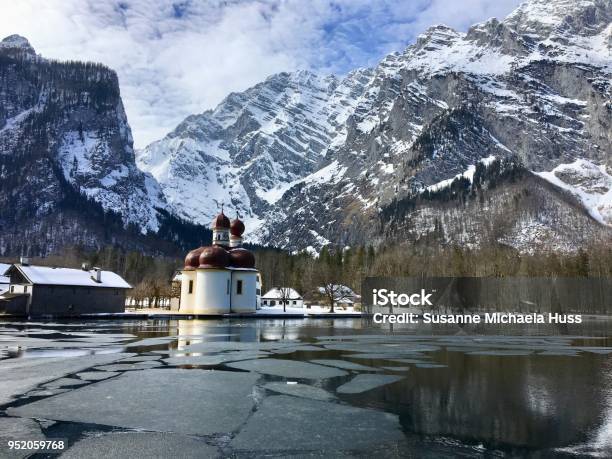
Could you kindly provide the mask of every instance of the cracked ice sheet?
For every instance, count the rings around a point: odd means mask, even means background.
[[[21,358],[0,360],[0,405],[9,403],[18,395],[26,393],[42,383],[60,378],[67,375],[84,370],[97,365],[107,364],[135,354],[117,353],[113,354],[100,354],[67,358],[63,357],[45,358]]]
[[[403,441],[403,435],[399,427],[398,417],[389,413],[343,405],[336,403],[280,395],[266,398],[258,409],[249,419],[246,425],[230,443],[231,448],[241,451],[254,451],[289,452],[298,450],[307,451],[317,451],[321,457],[334,456],[338,450],[358,450],[369,449],[374,446],[389,445]],[[282,435],[270,435],[271,432],[282,432]],[[320,418],[324,412],[324,421]]]
[[[228,367],[289,378],[312,379],[322,379],[348,375],[345,371],[339,369],[303,362],[269,358],[264,359],[250,360],[227,364]]]
[[[24,440],[41,441],[46,439],[37,423],[31,419],[27,419],[7,417],[2,417],[0,420],[0,458],[18,458],[27,457],[36,451],[30,450],[23,450],[19,451],[15,450],[9,452],[5,449],[9,440]]]
[[[278,354],[287,354],[299,351],[304,352],[308,352],[327,351],[327,349],[315,346],[309,345],[301,345],[293,347],[286,347],[279,349],[272,350],[271,352]]]
[[[163,459],[173,457],[178,457],[186,459],[194,458],[218,457],[217,447],[211,446],[196,438],[170,433],[146,432],[125,432],[106,434],[86,437],[68,449],[61,457],[65,459],[79,459],[92,456],[93,451],[97,457],[116,458],[132,458],[136,456],[150,459]]]
[[[83,372],[75,374],[83,380],[88,381],[96,381],[110,378],[121,374],[117,372],[99,371],[91,371],[89,372]]]
[[[160,370],[152,369],[128,372],[119,377],[99,382],[52,397],[9,409],[11,415],[75,422],[90,423],[127,428],[174,432],[189,435],[208,435],[236,431],[248,417],[254,405],[253,388],[259,376],[253,373],[197,370],[168,369]]]
[[[80,379],[72,378],[60,378],[58,379],[44,384],[44,388],[53,390],[54,389],[64,388],[69,387],[83,385],[88,382]]]
[[[135,371],[157,367],[162,366],[162,363],[157,361],[144,361],[146,362],[126,363],[117,363],[106,365],[98,366],[94,367],[95,370],[99,370],[112,372],[123,371]]]
[[[400,376],[385,375],[367,374],[359,374],[349,381],[337,388],[337,393],[352,394],[361,393],[396,382],[404,378]]]
[[[211,355],[183,355],[175,354],[170,357],[162,360],[169,365],[218,365],[227,362],[256,359],[270,356],[267,352],[250,351],[237,351],[233,352],[228,352]]]
[[[271,382],[262,386],[266,389],[278,393],[316,400],[329,400],[336,399],[334,395],[320,388],[304,384],[288,384],[284,382]]]
[[[289,347],[294,347],[300,343],[293,341],[282,341],[260,342],[246,342],[228,341],[216,342],[210,342],[196,343],[188,345],[174,351],[191,352],[198,352],[209,353],[227,351],[251,351],[264,350],[279,349]]]

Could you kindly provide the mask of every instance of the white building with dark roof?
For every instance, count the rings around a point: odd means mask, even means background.
[[[2,274],[9,278],[9,288],[0,298],[0,312],[4,312],[29,316],[69,316],[82,314],[124,312],[126,291],[132,287],[123,278],[114,272],[102,270],[97,268],[89,269],[58,268],[32,265],[24,263],[10,265]]]
[[[213,237],[211,246],[203,246],[189,252],[185,259],[185,264],[180,276],[181,289],[179,311],[183,313],[214,315],[232,313],[253,313],[258,309],[261,284],[261,280],[254,254],[242,246],[243,236],[245,229],[243,222],[238,218],[232,221],[222,212],[214,218],[212,225]]]

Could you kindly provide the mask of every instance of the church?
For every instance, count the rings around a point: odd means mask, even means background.
[[[179,312],[183,313],[204,314],[255,313],[260,293],[260,277],[255,265],[255,258],[252,252],[242,247],[242,243],[245,225],[238,217],[232,221],[222,211],[215,217],[212,223],[213,238],[212,245],[195,249],[186,255],[184,268],[181,273],[181,286]]]

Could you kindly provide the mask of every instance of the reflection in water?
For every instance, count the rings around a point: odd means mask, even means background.
[[[604,399],[604,404],[605,406],[602,415],[603,421],[601,426],[596,431],[593,443],[593,449],[598,450],[605,450],[612,457],[612,366],[610,361],[608,360],[602,368],[603,377],[602,384],[606,391]]]
[[[583,443],[579,443],[566,448],[560,448],[559,451],[579,455],[590,455],[600,457],[612,457],[612,366],[610,360],[606,360],[602,365],[600,370],[601,374],[601,385],[602,392],[601,397],[602,405],[600,414],[596,411],[599,424],[588,436],[588,440]]]
[[[323,320],[268,320],[146,321],[117,323],[99,322],[79,324],[4,324],[19,332],[23,339],[42,340],[50,329],[48,347],[41,345],[20,351],[20,355],[80,355],[84,352],[116,352],[126,350],[110,337],[135,335],[131,342],[159,338],[174,337],[138,347],[127,348],[129,352],[201,355],[207,346],[196,347],[200,354],[188,352],[191,345],[212,342],[242,342],[295,341],[322,348],[316,351],[304,346],[297,351],[276,353],[270,357],[305,362],[318,359],[341,360],[377,368],[377,374],[391,374],[404,376],[401,381],[357,394],[336,394],[343,402],[362,407],[371,407],[398,415],[407,439],[418,445],[450,439],[465,445],[483,445],[488,450],[495,449],[518,454],[536,451],[555,453],[611,455],[612,449],[612,362],[607,354],[588,351],[612,345],[611,321],[602,321],[572,326],[555,327],[540,325],[528,327],[429,327],[410,325],[389,330],[372,326],[357,319]],[[355,372],[345,377],[303,380],[305,384],[324,388],[331,393],[352,378]],[[224,353],[223,346],[211,346],[217,352]],[[58,346],[73,339],[75,346]],[[418,367],[419,362],[439,364]],[[401,356],[390,354],[405,352],[403,362]],[[350,357],[361,352],[362,357]],[[99,337],[109,336],[108,342]]]
[[[491,447],[549,448],[583,441],[586,434],[595,427],[600,406],[602,383],[599,379],[602,356],[585,358],[530,356],[479,356],[443,351],[434,355],[435,361],[447,364],[447,368],[424,369],[412,368],[405,380],[379,392],[374,400],[371,393],[357,401],[371,406],[379,406],[399,414],[406,431],[420,435],[452,437],[467,442],[484,443]]]
[[[432,438],[449,437],[471,444],[485,444],[489,448],[510,449],[514,448],[551,449],[590,442],[591,449],[599,450],[610,446],[612,430],[612,373],[606,364],[608,355],[583,353],[579,355],[527,355],[519,356],[473,355],[457,350],[442,350],[427,354],[436,362],[447,366],[440,368],[418,368],[413,365],[403,381],[362,394],[341,397],[348,402],[360,406],[374,407],[400,415],[400,420],[407,434]],[[315,322],[271,320],[237,323],[205,321],[179,321],[177,329],[179,350],[190,344],[207,341],[251,341],[306,340],[313,342],[318,335],[341,335],[355,332],[356,326],[339,327],[345,321],[321,321]],[[596,329],[539,325],[522,330],[527,335],[601,335]],[[328,350],[326,354],[301,352],[283,357],[297,360],[310,360],[318,358],[347,359],[347,352]],[[387,359],[357,360],[356,362],[379,368],[392,365]],[[518,332],[508,328],[479,326],[479,333]],[[443,329],[432,327],[426,331],[425,340],[437,333],[457,333],[458,329]],[[608,340],[591,341],[573,336],[574,341],[584,344],[608,345]],[[421,334],[423,329],[413,326],[399,333]]]

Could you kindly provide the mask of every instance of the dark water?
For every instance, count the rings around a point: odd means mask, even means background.
[[[210,369],[220,372],[241,371],[241,360],[268,360],[302,362],[329,360],[324,367],[345,369],[340,376],[320,377],[315,373],[284,376],[265,371],[256,382],[257,406],[275,393],[263,387],[270,382],[295,382],[326,391],[334,398],[325,403],[371,409],[395,415],[403,439],[377,442],[355,450],[340,448],[332,452],[296,446],[290,454],[304,453],[325,456],[503,457],[612,456],[612,320],[590,320],[580,325],[488,326],[469,327],[417,325],[382,329],[357,319],[319,320],[153,321],[70,323],[0,323],[0,346],[6,348],[0,359],[0,376],[6,363],[29,358],[62,360],[121,352],[135,353],[157,365],[140,369],[117,368],[117,373],[176,368],[195,370]],[[202,440],[216,447],[220,456],[284,456],[290,452],[274,444],[276,434],[269,437],[270,450],[237,448],[231,440],[242,433],[236,429],[223,438],[203,435]],[[93,434],[112,431],[114,427],[77,421],[62,419],[51,427],[41,427],[45,435],[67,438],[72,446]],[[28,386],[0,409],[0,415],[21,415],[18,408],[53,396],[40,395],[45,382],[34,387]],[[337,390],[358,375],[397,375],[400,379],[356,394]],[[235,352],[236,361],[213,362]],[[323,430],[323,434],[335,435],[335,425]],[[347,370],[341,362],[364,366]],[[75,377],[68,367],[63,377]],[[213,359],[200,364],[194,358]],[[84,387],[75,387],[57,397]],[[246,355],[259,350],[261,356]],[[284,347],[274,348],[274,343],[282,343]],[[100,371],[94,365],[88,370]]]

